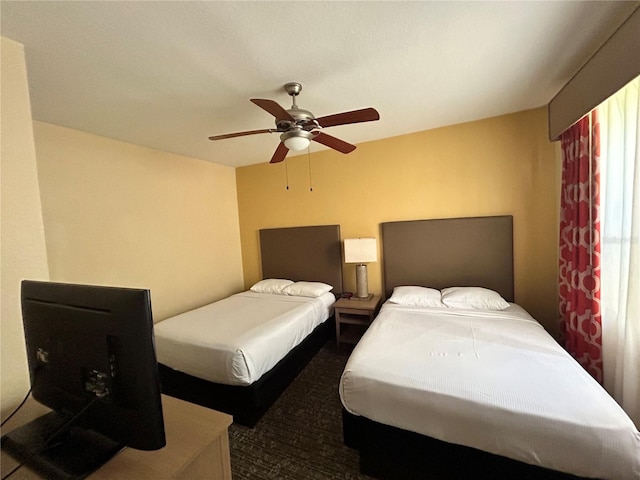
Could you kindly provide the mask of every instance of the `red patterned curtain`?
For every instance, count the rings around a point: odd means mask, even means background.
[[[561,134],[563,160],[562,175],[559,263],[560,330],[567,350],[597,381],[602,382],[602,337],[600,299],[600,230],[599,207],[599,129],[595,110]]]

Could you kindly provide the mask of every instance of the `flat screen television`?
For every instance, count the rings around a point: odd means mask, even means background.
[[[33,398],[53,410],[49,413],[2,436],[2,449],[47,478],[60,479],[81,479],[94,471],[124,447],[146,450],[156,450],[166,446],[161,397],[154,341],[152,312],[149,290],[128,288],[70,284],[24,280],[21,285],[21,302],[29,372]]]

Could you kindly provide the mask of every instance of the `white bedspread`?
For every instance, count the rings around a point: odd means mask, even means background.
[[[515,304],[500,312],[485,312],[399,306],[386,303],[353,352],[342,375],[339,394],[347,411],[381,423],[424,434],[447,442],[469,446],[531,464],[586,477],[616,480],[640,480],[640,434],[626,414],[596,381],[526,312]]]
[[[154,325],[157,358],[160,363],[187,374],[213,382],[234,385],[249,385],[257,380],[311,333],[319,325],[331,316],[335,296],[329,292],[317,298],[265,294],[249,291],[236,294],[219,301],[167,319]]]

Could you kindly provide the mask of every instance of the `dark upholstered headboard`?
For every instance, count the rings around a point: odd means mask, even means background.
[[[339,294],[343,293],[342,273],[342,254],[339,225],[326,225],[322,226],[312,226],[264,229],[260,230],[260,244],[262,264],[262,278],[284,278],[296,281],[315,281],[327,283],[333,286],[333,293]]]
[[[492,289],[500,293],[507,301],[514,302],[513,239],[513,216],[508,216],[478,217],[390,222],[381,224],[382,235],[383,273],[384,289],[386,297],[390,297],[395,286],[406,285],[416,285],[440,289],[452,286],[478,286]]]

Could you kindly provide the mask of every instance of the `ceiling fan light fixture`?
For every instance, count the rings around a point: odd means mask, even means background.
[[[284,142],[285,146],[290,150],[299,151],[305,150],[309,146],[310,142],[309,140],[303,137],[288,137]]]
[[[298,129],[286,132],[281,135],[280,139],[289,150],[300,151],[307,149],[313,136],[313,134],[304,130]]]

